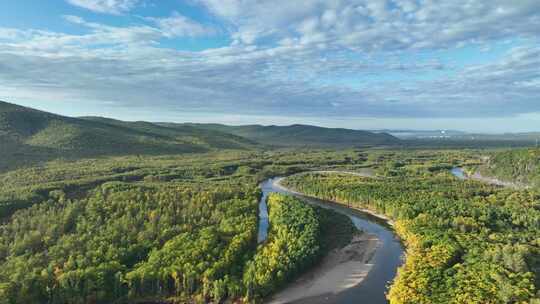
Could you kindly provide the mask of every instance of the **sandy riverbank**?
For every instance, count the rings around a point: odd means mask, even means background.
[[[463,168],[457,167],[451,170],[451,173],[458,178],[464,180],[473,180],[481,182],[492,185],[505,187],[510,188],[517,190],[526,189],[530,188],[530,186],[525,184],[509,181],[504,181],[494,177],[486,176],[482,175],[478,170],[471,174],[463,170]]]
[[[288,303],[307,298],[337,294],[345,290],[361,283],[366,277],[373,266],[371,261],[378,245],[378,240],[376,236],[363,233],[354,237],[350,244],[340,249],[336,249],[326,256],[321,263],[321,264],[292,283],[285,289],[273,296],[268,302],[272,304]]]
[[[476,171],[473,175],[466,176],[470,179],[474,180],[479,181],[493,185],[501,186],[510,188],[518,190],[521,189],[525,189],[529,188],[529,186],[515,182],[503,181],[496,178],[492,177],[483,176],[480,172]]]
[[[371,234],[362,233],[355,236],[351,242],[346,246],[340,249],[336,249],[323,258],[321,263],[289,285],[283,290],[272,297],[266,302],[273,304],[289,303],[309,299],[323,301],[361,283],[367,276],[374,265],[372,259],[380,243],[379,239],[375,235]],[[303,194],[285,187],[280,183],[284,178],[279,178],[273,181],[273,186],[286,192],[293,194],[304,196]],[[383,219],[393,226],[393,222],[385,216],[363,209],[356,209]],[[365,177],[372,177],[366,174],[350,172],[318,171],[321,173],[339,173],[359,175]]]

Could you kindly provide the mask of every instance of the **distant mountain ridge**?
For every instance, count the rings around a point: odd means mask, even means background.
[[[185,153],[197,153],[223,149],[248,150],[263,147],[288,147],[333,148],[383,146],[400,145],[400,140],[388,134],[338,128],[328,128],[306,125],[276,126],[249,125],[243,126],[230,126],[218,124],[174,123],[129,122],[101,117],[67,117],[5,102],[0,101],[0,171],[24,165],[30,165],[37,162],[60,158],[74,159],[89,157],[139,154],[144,155],[155,155]]]
[[[62,116],[0,101],[0,171],[13,167],[56,158],[76,158],[115,155],[142,154],[171,154],[193,152],[205,152],[218,149],[250,149],[257,147],[255,143],[245,138],[230,134],[185,126],[165,127],[145,122],[125,122],[112,119],[93,117],[75,118]]]
[[[390,134],[340,128],[328,128],[309,125],[296,124],[288,126],[277,126],[273,125],[269,126],[256,125],[231,126],[220,124],[200,124],[191,123],[179,125],[188,125],[203,129],[218,131],[232,134],[246,138],[262,144],[280,147],[355,147],[382,146],[393,146],[401,144],[400,140]],[[160,123],[160,125],[178,125],[180,124]]]

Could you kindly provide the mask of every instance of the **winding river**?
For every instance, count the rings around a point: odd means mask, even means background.
[[[393,229],[383,220],[370,214],[328,201],[318,199],[301,195],[277,186],[275,182],[280,179],[278,177],[265,180],[261,185],[263,196],[260,203],[260,213],[259,242],[265,241],[269,224],[266,203],[266,198],[270,192],[276,192],[296,196],[308,203],[330,209],[346,215],[350,217],[357,228],[363,231],[377,236],[379,240],[378,247],[372,260],[373,266],[364,280],[359,284],[344,291],[337,294],[331,294],[308,298],[293,302],[296,303],[366,303],[377,304],[388,303],[385,297],[389,284],[395,276],[398,268],[403,263],[404,249],[401,243],[394,233]]]
[[[269,193],[276,192],[295,196],[308,203],[333,210],[350,217],[354,224],[358,229],[370,234],[376,235],[379,240],[378,247],[372,260],[373,266],[364,280],[360,283],[337,294],[328,294],[300,300],[292,302],[302,304],[333,303],[339,304],[344,303],[366,303],[377,304],[388,303],[385,296],[390,283],[396,275],[398,267],[402,264],[404,255],[404,247],[396,236],[391,226],[384,220],[368,213],[328,201],[302,195],[279,186],[278,182],[282,177],[276,177],[265,180],[261,185],[263,193],[259,206],[260,217],[258,243],[266,241],[269,225],[268,212],[266,202]],[[461,167],[451,168],[450,173],[460,180],[469,179]],[[365,176],[365,174],[349,173]]]

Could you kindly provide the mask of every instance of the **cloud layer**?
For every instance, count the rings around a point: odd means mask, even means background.
[[[540,1],[415,1],[411,0],[377,1],[317,1],[193,0],[194,8],[202,10],[222,25],[216,28],[173,11],[166,17],[145,16],[137,23],[122,27],[92,22],[74,15],[64,16],[66,21],[85,32],[77,35],[43,30],[0,27],[0,90],[10,93],[0,97],[55,99],[85,103],[107,102],[121,109],[157,105],[162,111],[303,117],[451,118],[458,117],[507,117],[540,111]],[[164,42],[213,36],[225,35],[231,38],[231,45],[194,52],[164,46]],[[132,10],[138,1],[68,0],[73,4],[101,13],[120,14]],[[502,46],[504,50],[484,61],[482,54],[490,55],[491,49]],[[476,59],[460,58],[474,55]]]
[[[114,14],[120,14],[128,12],[132,9],[138,4],[139,0],[67,0],[70,4],[99,13]]]
[[[236,0],[227,1],[215,0],[198,0],[202,5],[235,28],[233,35],[239,42],[250,44],[266,39],[271,39],[281,44],[319,44],[323,46],[348,48],[365,51],[385,51],[409,49],[440,48],[452,47],[469,43],[480,43],[517,36],[537,38],[540,32],[540,2],[533,0],[508,1],[504,0],[482,1],[484,0],[454,1],[378,0],[371,1],[361,0],[346,1],[334,0],[330,1],[324,0],[287,1]]]

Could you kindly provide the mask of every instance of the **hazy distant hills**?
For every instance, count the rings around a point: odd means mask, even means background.
[[[490,148],[531,147],[540,145],[540,132],[504,133],[500,134],[492,133],[474,133],[456,130],[418,130],[396,129],[384,129],[382,130],[371,130],[371,132],[383,132],[396,137],[402,140],[402,144],[410,148]]]
[[[217,149],[249,149],[257,146],[254,142],[238,136],[221,132],[195,128],[190,126],[178,126],[166,127],[144,122],[124,122],[110,119],[89,117],[85,118],[71,118],[40,111],[0,101],[0,171],[8,167],[14,167],[37,161],[61,157],[66,158],[75,158],[108,155],[147,154],[168,154],[192,152],[204,152]]]
[[[255,125],[233,126],[215,124],[128,122],[99,117],[84,117],[76,118],[66,117],[0,101],[0,171],[45,160],[60,158],[75,159],[85,157],[138,154],[151,155],[206,152],[224,149],[252,149],[266,147],[283,147],[332,148],[396,146],[421,147],[477,147],[528,146],[537,145],[540,133],[492,134],[474,134],[449,130],[420,131],[408,130],[388,130],[366,131],[337,128],[326,128],[308,125],[270,126]]]
[[[272,126],[253,125],[235,126],[231,126],[219,124],[182,124],[209,130],[219,131],[236,135],[255,141],[262,144],[280,147],[355,147],[378,146],[390,146],[400,144],[400,140],[393,136],[386,133],[375,133],[366,131],[337,128],[326,128],[308,125]],[[175,125],[173,124],[163,124],[166,125]]]
[[[383,129],[379,130],[369,130],[376,133],[386,133],[401,139],[422,139],[443,138],[447,138],[465,136],[469,134],[463,131],[453,130],[419,130],[397,129]]]
[[[500,133],[501,134],[494,133],[490,134],[486,133],[474,133],[456,130],[418,130],[385,129],[381,130],[371,130],[376,133],[383,132],[404,140],[414,140],[418,139],[431,140],[451,140],[474,141],[502,141],[525,142],[535,142],[536,140],[540,140],[540,132]]]
[[[62,116],[0,101],[0,171],[22,165],[28,165],[38,161],[60,158],[74,158],[114,155],[142,154],[151,155],[196,152],[204,152],[221,149],[251,149],[264,146],[289,147],[361,147],[399,144],[400,140],[388,134],[346,129],[335,129],[304,125],[280,126],[263,126],[259,125],[231,126],[216,124],[184,124],[168,123],[128,122],[99,117],[85,117],[75,118]]]

